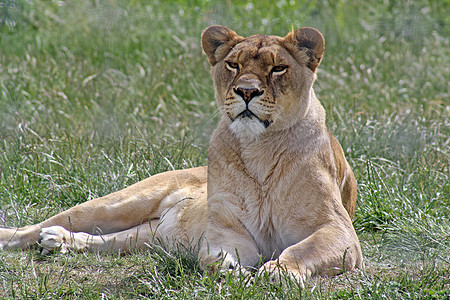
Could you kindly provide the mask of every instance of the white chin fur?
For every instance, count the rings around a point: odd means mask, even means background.
[[[231,130],[242,143],[246,141],[251,142],[257,140],[260,134],[262,134],[266,129],[262,123],[254,118],[251,119],[247,118],[238,118],[232,122],[229,126]]]

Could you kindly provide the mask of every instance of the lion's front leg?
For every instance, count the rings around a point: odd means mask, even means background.
[[[250,267],[256,265],[259,261],[259,256],[255,243],[248,237],[233,229],[227,229],[223,228],[220,232],[213,230],[207,234],[199,254],[201,268],[214,273],[220,270],[235,269],[242,267]],[[215,234],[215,238],[207,238],[214,236]]]
[[[335,275],[358,267],[362,267],[362,255],[358,239],[352,227],[346,226],[342,224],[331,224],[321,228],[307,238],[285,249],[277,260],[272,260],[265,263],[260,269],[261,273],[266,272],[273,278],[278,279],[287,276],[298,281],[303,284],[305,279],[317,274],[324,275]]]
[[[257,246],[253,239],[233,210],[232,200],[228,199],[231,195],[220,194],[209,198],[208,223],[201,249],[199,254],[201,267],[210,271],[215,272],[221,269],[234,269],[240,266],[247,267],[256,265],[259,261],[259,254]]]

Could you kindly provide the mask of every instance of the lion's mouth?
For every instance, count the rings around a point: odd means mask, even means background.
[[[236,116],[236,117],[231,119],[233,123],[236,119],[240,118],[241,119],[245,119],[247,118],[251,120],[254,118],[255,118],[263,124],[266,129],[272,122],[268,120],[262,120],[255,114],[250,110],[247,108]]]

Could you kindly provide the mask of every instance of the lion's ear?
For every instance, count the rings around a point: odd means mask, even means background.
[[[317,68],[323,56],[325,48],[325,42],[323,36],[317,29],[309,27],[300,28],[290,33],[285,37],[285,41],[294,46],[298,50],[302,50],[306,49],[309,57],[308,67],[314,72]]]
[[[210,64],[213,66],[220,61],[226,57],[226,56],[235,45],[243,40],[243,37],[239,36],[232,30],[224,26],[214,25],[207,28],[202,34],[202,47],[204,51],[208,57]]]

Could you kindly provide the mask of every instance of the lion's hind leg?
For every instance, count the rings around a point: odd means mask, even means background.
[[[117,232],[100,235],[94,235],[83,232],[72,232],[67,230],[61,226],[54,226],[42,228],[40,234],[38,242],[40,246],[41,252],[43,255],[55,250],[64,253],[70,250],[85,250],[93,252],[101,252],[126,253],[135,250],[143,249],[147,247],[147,243],[151,243],[160,239],[161,237],[157,229],[159,225],[159,220],[153,220],[129,229]]]
[[[0,228],[0,250],[11,249],[21,249],[32,245],[36,243],[39,233],[40,227],[37,225],[33,225],[20,228]]]
[[[192,195],[199,196],[193,198],[184,196],[185,192],[181,191],[174,193],[172,196],[180,200],[163,211],[160,218],[155,218],[131,228],[115,232],[103,234],[92,234],[84,232],[72,232],[59,225],[41,228],[38,242],[41,248],[41,253],[46,254],[55,250],[63,252],[70,250],[85,250],[93,252],[102,252],[125,253],[135,250],[148,248],[148,244],[161,244],[170,248],[180,243],[189,246],[193,243],[195,244],[199,242],[206,227],[207,213],[206,209],[207,205],[206,198],[201,196],[202,190],[198,191],[192,191]]]
[[[98,246],[101,239],[105,244],[104,239],[109,238],[108,234],[112,234],[111,240],[105,239],[113,250],[116,246],[112,246],[113,238],[126,241],[128,236],[137,238],[131,233],[139,230],[144,232],[148,231],[145,227],[149,220],[157,220],[161,218],[163,212],[184,199],[191,198],[198,200],[206,199],[206,191],[207,171],[206,167],[199,167],[190,169],[167,172],[155,175],[122,190],[103,197],[91,200],[80,204],[37,224],[20,228],[0,228],[0,250],[9,249],[25,248],[37,244],[42,229],[51,227],[58,228],[55,238],[59,236],[70,242],[70,236],[77,236],[73,242],[80,242],[80,247],[83,248],[82,237],[94,241],[92,248],[98,247],[100,251],[106,249],[102,246]],[[99,232],[103,234],[98,236],[92,235]],[[55,232],[48,232],[49,237]],[[118,251],[124,246],[118,246]],[[139,239],[136,245],[140,246]],[[44,230],[44,235],[48,233]],[[119,234],[124,231],[124,235]]]

